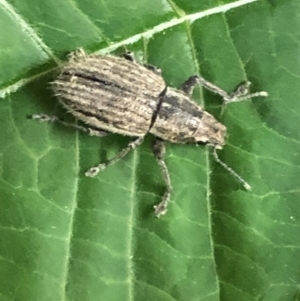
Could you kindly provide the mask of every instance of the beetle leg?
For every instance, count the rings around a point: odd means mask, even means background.
[[[68,61],[70,62],[74,61],[74,62],[86,57],[87,57],[87,55],[83,49],[84,48],[79,48],[74,51],[68,54]]]
[[[161,69],[153,65],[149,64],[142,64],[143,66],[157,75],[161,75]],[[129,51],[127,51],[121,56],[127,60],[131,61],[132,62],[137,63],[137,62],[134,56],[134,53]]]
[[[161,69],[153,65],[149,64],[143,64],[143,66],[147,68],[147,69],[151,71],[157,75],[161,76],[162,75],[161,70]]]
[[[224,99],[224,103],[226,104],[232,102],[237,102],[245,100],[256,97],[267,97],[268,95],[268,93],[264,91],[262,91],[250,94],[250,88],[251,82],[247,81],[248,82],[243,83],[237,87],[237,89],[232,93],[227,95],[227,98],[223,97]]]
[[[95,136],[102,137],[108,135],[109,133],[103,130],[81,126],[75,123],[71,123],[67,122],[62,119],[61,119],[56,116],[51,116],[44,114],[35,114],[33,115],[27,116],[32,119],[38,120],[41,122],[53,122],[58,123],[71,128],[87,133],[91,136]]]
[[[130,51],[126,50],[122,55],[123,58],[127,60],[132,62],[136,62],[134,55],[134,53]]]
[[[182,85],[181,88],[185,93],[190,94],[192,93],[193,89],[196,84],[200,84],[202,85],[207,89],[219,95],[223,98],[225,104],[232,102],[237,102],[245,100],[254,97],[264,97],[268,96],[268,92],[262,91],[250,94],[250,90],[249,88],[251,83],[249,82],[244,83],[237,88],[234,92],[229,94],[224,90],[216,85],[208,81],[202,77],[197,75],[189,77]]]
[[[159,217],[162,215],[166,214],[167,210],[167,208],[170,198],[172,188],[168,169],[163,157],[164,157],[165,151],[164,141],[161,140],[156,138],[154,141],[153,146],[153,152],[158,163],[160,167],[164,180],[166,187],[166,189],[163,197],[161,202],[157,205],[154,206],[156,216]]]
[[[103,170],[110,165],[114,164],[115,163],[121,159],[127,154],[129,153],[129,151],[134,149],[138,146],[143,142],[144,137],[142,136],[143,137],[139,137],[132,141],[122,150],[118,153],[117,152],[116,156],[104,163],[101,163],[89,169],[85,172],[85,175],[89,177],[95,177],[99,172]]]
[[[204,86],[207,89],[217,94],[221,95],[224,99],[229,97],[229,94],[225,91],[219,87],[203,78],[203,77],[196,75],[189,77],[181,86],[181,90],[190,95],[190,93],[191,95],[196,84],[200,84]]]
[[[180,91],[181,90],[186,93],[186,94],[191,95],[195,86],[198,82],[197,80],[197,76],[193,76],[189,77],[185,82],[184,81],[180,87]]]

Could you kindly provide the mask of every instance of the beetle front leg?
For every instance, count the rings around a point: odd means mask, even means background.
[[[159,217],[162,215],[166,214],[167,210],[167,207],[170,199],[172,187],[171,188],[171,183],[168,169],[164,160],[165,149],[164,142],[161,140],[156,138],[154,141],[153,146],[153,152],[158,163],[160,167],[166,187],[166,189],[163,197],[161,202],[157,205],[154,206],[156,216]]]
[[[232,102],[237,102],[241,101],[255,97],[264,97],[268,96],[268,92],[262,91],[250,94],[250,87],[251,83],[249,82],[244,83],[239,86],[234,92],[229,94],[224,90],[216,85],[208,81],[202,77],[197,75],[194,75],[189,78],[182,84],[181,88],[185,93],[190,94],[191,94],[196,84],[200,84],[204,87],[212,92],[222,96],[223,99],[225,104]]]
[[[95,177],[99,172],[104,170],[107,167],[115,163],[121,159],[127,154],[129,153],[129,151],[134,149],[143,142],[144,137],[142,136],[143,137],[138,137],[138,138],[132,141],[122,150],[118,153],[117,154],[116,156],[104,163],[101,163],[89,169],[85,172],[85,175],[89,177]]]

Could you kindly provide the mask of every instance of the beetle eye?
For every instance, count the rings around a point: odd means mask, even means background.
[[[214,133],[216,133],[220,130],[216,127],[213,127],[212,129]]]

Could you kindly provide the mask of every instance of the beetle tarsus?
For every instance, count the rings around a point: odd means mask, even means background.
[[[153,206],[155,210],[155,214],[158,218],[167,213],[167,206],[169,201],[170,195],[169,197],[160,202],[158,205]]]
[[[51,116],[46,114],[40,113],[42,114],[35,114],[27,116],[29,117],[29,118],[37,120],[41,122],[54,122],[58,121],[58,117],[56,116]]]
[[[247,81],[248,82],[243,83],[237,87],[237,89],[232,93],[225,97],[223,97],[225,105],[226,104],[233,102],[238,102],[246,100],[251,98],[258,97],[267,97],[268,95],[268,93],[264,91],[257,92],[253,93],[250,93],[250,90],[251,82]]]
[[[107,166],[105,163],[103,163],[89,169],[85,172],[85,176],[89,177],[93,177],[97,176],[99,172],[104,170]]]

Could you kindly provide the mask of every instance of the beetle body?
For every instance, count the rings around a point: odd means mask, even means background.
[[[167,87],[160,74],[132,61],[120,57],[93,55],[82,55],[73,58],[63,67],[61,73],[53,83],[55,93],[64,107],[77,118],[91,127],[109,132],[136,137],[142,137],[149,132],[161,139],[175,143],[207,143],[221,149],[224,143],[226,128],[181,90]]]
[[[181,90],[167,87],[159,71],[150,66],[144,66],[136,63],[127,55],[127,59],[113,56],[87,55],[80,49],[71,54],[69,61],[62,69],[60,74],[53,83],[55,93],[64,107],[78,119],[84,122],[89,127],[85,127],[75,124],[68,124],[56,117],[43,114],[33,115],[33,118],[43,121],[57,121],[93,135],[102,136],[110,132],[135,137],[127,146],[112,158],[91,168],[86,171],[85,176],[93,177],[110,165],[121,159],[131,150],[142,143],[145,135],[149,132],[158,138],[154,140],[153,151],[161,170],[166,187],[165,192],[160,203],[154,207],[156,216],[160,216],[166,213],[172,190],[171,182],[167,166],[164,160],[165,147],[163,141],[169,141],[173,143],[206,143],[214,147],[213,157],[249,191],[251,186],[235,172],[218,158],[216,150],[222,148],[226,133],[226,127],[220,123],[193,100],[190,96],[194,86],[199,83],[212,92],[220,95],[225,103],[235,102],[259,96],[267,97],[268,93],[263,91],[249,94],[250,81],[242,84],[233,93],[228,93],[221,88],[203,78],[199,75],[191,77],[183,83]]]

